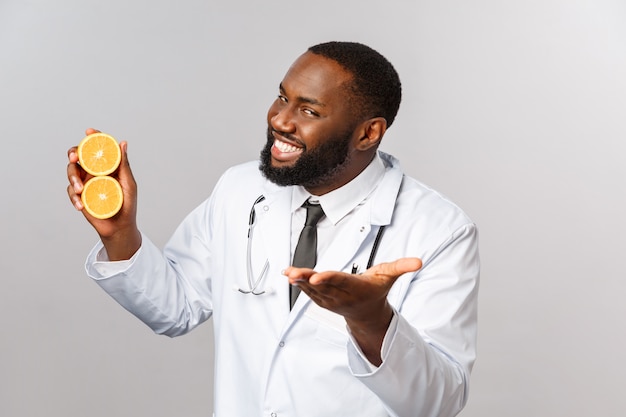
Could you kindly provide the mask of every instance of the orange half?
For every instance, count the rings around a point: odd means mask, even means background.
[[[106,219],[112,217],[121,209],[123,201],[123,194],[122,187],[116,179],[108,176],[98,176],[92,178],[85,183],[81,196],[81,199],[85,209],[89,214],[98,219]]]
[[[100,132],[96,132],[85,137],[78,145],[77,151],[79,162],[82,168],[88,173],[95,176],[108,175],[114,172],[118,167],[121,161],[121,151],[119,145],[115,139],[111,136]]]

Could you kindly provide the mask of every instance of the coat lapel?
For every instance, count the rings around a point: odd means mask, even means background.
[[[256,205],[256,213],[257,223],[255,229],[255,237],[258,246],[269,262],[269,270],[266,284],[273,290],[276,299],[274,303],[276,310],[286,317],[289,312],[289,294],[287,278],[281,274],[282,270],[290,265],[291,208],[292,187],[285,187],[271,190],[265,194],[266,199]],[[285,321],[277,321],[278,324]]]

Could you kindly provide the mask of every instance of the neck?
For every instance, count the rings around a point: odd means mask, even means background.
[[[363,152],[355,151],[345,167],[331,180],[316,186],[303,186],[311,195],[320,196],[335,190],[347,184],[355,178],[369,166],[376,154],[376,148],[371,152]]]

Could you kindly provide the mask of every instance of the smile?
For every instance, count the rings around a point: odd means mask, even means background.
[[[273,145],[280,151],[283,153],[288,153],[301,152],[303,148],[300,148],[275,138]]]

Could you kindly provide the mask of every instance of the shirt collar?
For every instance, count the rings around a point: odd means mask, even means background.
[[[344,217],[360,204],[364,202],[371,193],[377,186],[383,177],[385,172],[385,167],[384,163],[377,152],[371,163],[356,177],[350,182],[339,188],[321,196],[312,196],[303,186],[295,186],[292,195],[291,211],[292,213],[300,207],[307,199],[318,200],[322,207],[327,218],[335,225]]]

